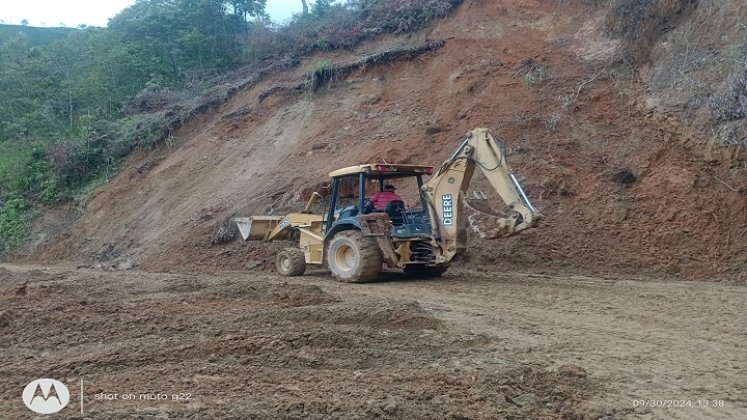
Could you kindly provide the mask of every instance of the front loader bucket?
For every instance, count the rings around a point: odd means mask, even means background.
[[[242,237],[245,241],[250,240],[267,240],[272,230],[285,218],[282,216],[251,216],[253,217],[235,218],[232,219],[237,226]]]

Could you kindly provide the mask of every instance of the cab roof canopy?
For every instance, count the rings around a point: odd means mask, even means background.
[[[381,179],[398,178],[421,175],[431,175],[433,172],[433,166],[410,165],[388,164],[364,164],[340,169],[329,173],[330,178],[337,178],[357,175],[363,173],[372,178]]]

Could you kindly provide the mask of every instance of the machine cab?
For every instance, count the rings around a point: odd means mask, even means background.
[[[325,238],[329,238],[339,231],[354,227],[360,229],[359,216],[374,213],[383,213],[387,215],[392,225],[391,237],[395,240],[399,238],[428,238],[431,234],[427,200],[421,190],[424,175],[433,175],[433,167],[429,166],[385,164],[369,164],[350,167],[331,172],[329,176],[333,179],[332,192],[326,220]],[[400,190],[415,192],[415,196],[407,195],[406,200],[389,200],[386,206],[370,201],[379,193],[385,193],[385,188],[396,180]]]

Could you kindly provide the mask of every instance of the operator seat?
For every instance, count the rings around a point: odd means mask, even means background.
[[[404,201],[400,200],[393,200],[388,203],[384,210],[385,213],[387,214],[391,221],[393,226],[402,226],[405,222],[405,212],[406,210]]]

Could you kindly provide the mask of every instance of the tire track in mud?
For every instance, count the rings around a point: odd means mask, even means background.
[[[629,413],[630,417],[663,418],[743,418],[747,413],[747,356],[743,349],[747,342],[747,317],[743,310],[747,301],[747,291],[744,287],[692,282],[659,282],[652,279],[603,279],[578,276],[560,277],[513,273],[498,274],[459,270],[438,281],[402,281],[395,275],[392,282],[379,283],[353,292],[361,295],[415,300],[438,316],[450,329],[476,332],[500,343],[508,358],[517,361],[535,361],[551,367],[572,363],[582,367],[607,390],[588,403],[595,410],[633,410],[633,400],[724,400],[724,408],[670,408],[638,409]]]

